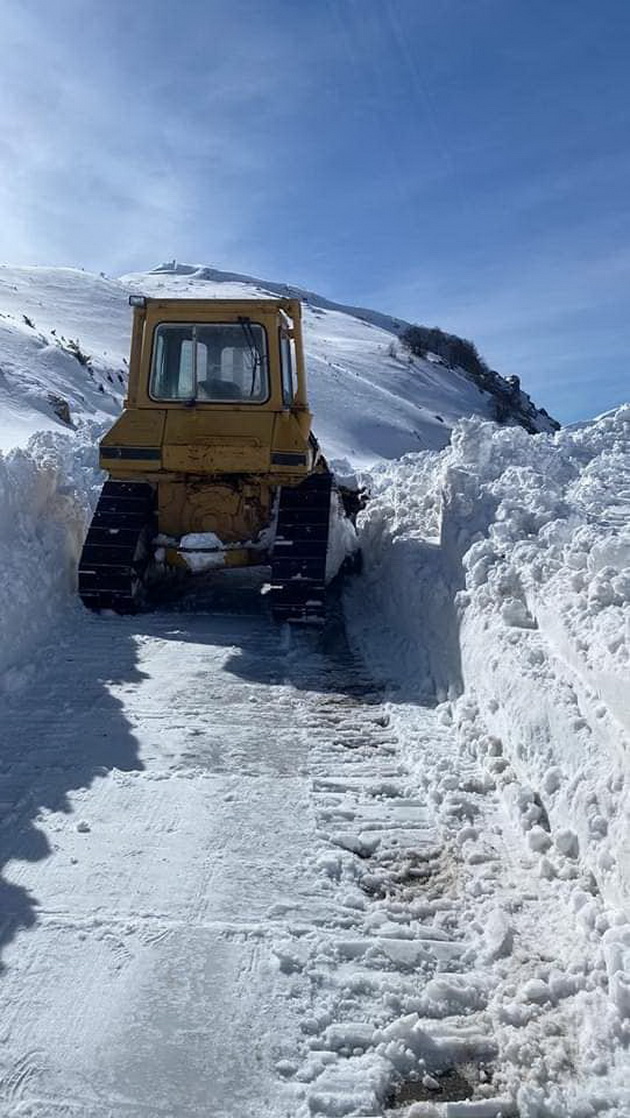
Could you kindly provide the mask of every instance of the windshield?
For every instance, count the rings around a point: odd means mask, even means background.
[[[155,331],[153,360],[150,385],[150,394],[153,399],[179,401],[263,403],[269,397],[269,382],[265,331],[262,326],[243,319],[236,323],[188,324],[161,324]]]

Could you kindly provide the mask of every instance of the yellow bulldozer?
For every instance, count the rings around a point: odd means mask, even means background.
[[[148,586],[155,586],[170,568],[200,571],[247,566],[270,566],[268,586],[273,614],[279,621],[316,622],[324,620],[326,584],[330,573],[330,525],[344,520],[344,507],[313,433],[307,397],[299,299],[158,299],[130,296],[133,318],[128,394],[122,414],[100,444],[100,465],[108,474],[85,541],[79,567],[79,594],[87,607],[133,613],[145,603]],[[353,545],[346,524],[343,548],[351,556]]]

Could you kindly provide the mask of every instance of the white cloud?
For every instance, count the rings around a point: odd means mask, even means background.
[[[191,36],[191,67],[176,49],[170,58],[168,39],[158,42],[154,58],[134,27],[124,50],[116,22],[90,4],[59,2],[47,8],[16,6],[5,0],[0,6],[5,38],[4,77],[5,96],[0,113],[0,206],[11,219],[0,226],[0,258],[18,263],[71,263],[114,271],[148,263],[170,253],[197,256],[203,244],[211,240],[213,256],[228,259],[263,206],[273,156],[268,138],[275,125],[273,100],[286,76],[281,66],[282,42],[240,34],[229,56],[220,48],[202,60],[194,56],[195,37]],[[243,113],[254,113],[254,125],[244,138]],[[72,27],[73,18],[87,20],[87,26]]]

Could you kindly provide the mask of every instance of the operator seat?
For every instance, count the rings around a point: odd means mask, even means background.
[[[240,386],[232,381],[228,381],[218,378],[210,378],[198,381],[198,392],[199,398],[215,401],[230,400],[242,400],[243,396]]]

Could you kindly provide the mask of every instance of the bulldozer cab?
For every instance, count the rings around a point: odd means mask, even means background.
[[[112,477],[129,480],[148,473],[166,484],[171,475],[264,475],[273,485],[301,481],[314,469],[317,454],[311,434],[311,416],[307,401],[299,300],[284,299],[222,300],[150,299],[132,295],[134,311],[128,394],[123,414],[101,444],[101,465]]]
[[[278,409],[294,408],[302,410],[307,407],[301,328],[301,307],[298,300],[157,300],[131,296],[134,318],[128,404],[147,407],[158,403],[200,405],[234,403]]]

